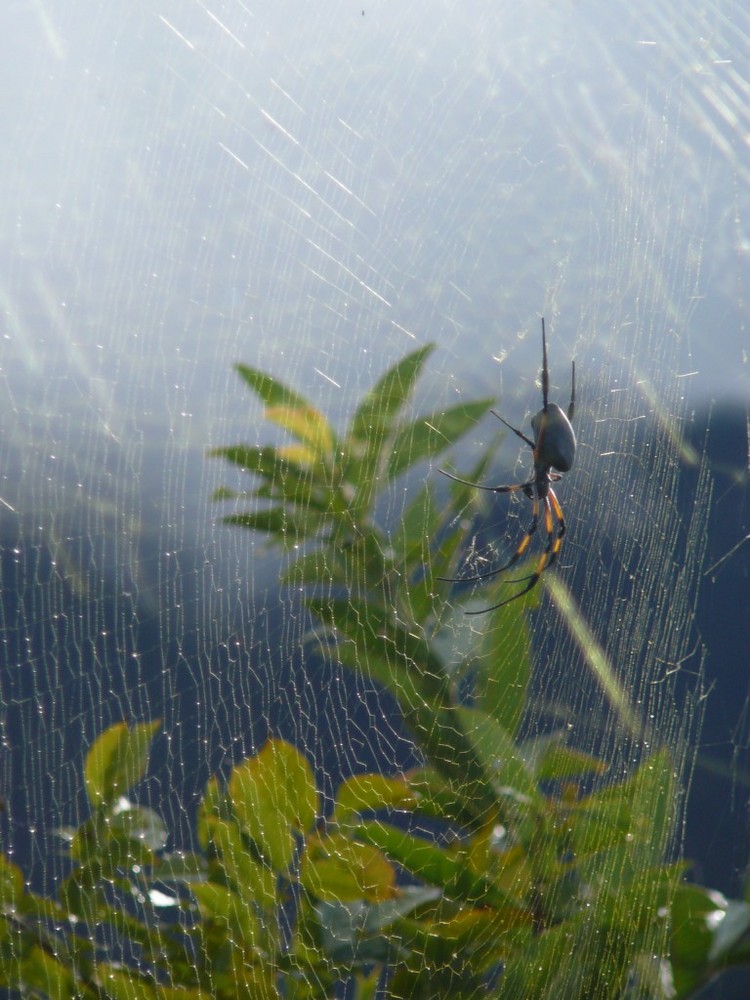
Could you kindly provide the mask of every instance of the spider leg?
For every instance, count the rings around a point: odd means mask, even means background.
[[[558,529],[553,541],[550,535],[549,554],[549,559],[544,568],[548,568],[555,563],[562,548],[564,538],[566,531],[566,524],[561,506],[553,489],[550,488],[548,492],[548,499],[554,512],[554,516],[557,521]]]
[[[563,538],[566,532],[566,525],[562,514],[562,510],[553,491],[549,490],[548,496],[544,498],[545,508],[545,528],[548,539],[547,543],[534,572],[524,577],[506,581],[508,583],[520,583],[529,580],[536,582],[543,572],[555,563],[562,546]],[[557,524],[557,533],[554,529],[555,520]]]
[[[572,363],[572,378],[571,397],[567,413],[568,419],[572,422],[574,416],[575,406],[575,391],[576,387],[575,382],[575,360]]]
[[[518,484],[495,486],[484,485],[471,482],[458,477],[440,468],[439,472],[448,478],[461,484],[487,491],[501,493],[514,492],[519,490],[525,491],[533,486],[534,481],[532,480],[526,483]]]
[[[545,324],[543,316],[541,322],[542,328],[543,350],[543,363],[541,376],[543,400],[543,410],[546,414],[548,408],[549,377],[547,355]]]
[[[492,410],[490,412],[515,434],[534,450],[536,446],[534,442],[522,432],[516,428],[507,421],[499,414],[496,411]]]
[[[522,597],[532,589],[537,583],[542,572],[532,574],[527,585],[522,589],[510,597],[492,606],[478,610],[469,610],[464,613],[467,615],[476,615],[485,614],[491,612],[509,604],[514,601]],[[510,582],[517,582],[515,581],[507,581]]]
[[[532,494],[533,503],[532,512],[532,520],[525,534],[513,554],[507,562],[501,566],[485,573],[477,574],[473,576],[460,578],[448,578],[436,577],[442,582],[458,583],[463,582],[473,582],[491,578],[509,569],[517,563],[523,556],[531,543],[539,523],[539,502],[538,497]],[[521,484],[513,489],[523,489],[530,484]]]
[[[542,574],[555,563],[562,547],[566,526],[562,510],[554,492],[551,488],[544,499],[545,511],[544,519],[545,527],[548,537],[548,542],[539,560],[533,573],[527,577],[505,582],[512,583],[519,583],[528,581],[525,587],[510,597],[490,607],[476,611],[467,611],[466,615],[476,615],[490,612],[506,605],[528,593],[538,582]],[[527,546],[532,536],[528,535],[522,542],[526,541]],[[555,531],[555,522],[557,522],[557,531]]]

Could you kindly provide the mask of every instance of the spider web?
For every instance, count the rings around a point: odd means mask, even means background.
[[[746,685],[722,687],[711,625],[721,613],[709,585],[737,580],[747,604],[746,410],[740,413],[737,449],[712,468],[713,441],[735,440],[709,401],[748,398],[745,265],[748,251],[748,17],[743,7],[564,4],[277,4],[165,1],[116,11],[74,5],[8,7],[0,22],[12,45],[2,71],[18,101],[4,112],[3,176],[0,509],[2,540],[2,845],[40,887],[50,891],[65,866],[52,855],[54,830],[86,814],[81,766],[93,739],[115,720],[163,719],[160,753],[142,794],[163,813],[176,844],[192,843],[196,804],[210,775],[280,734],[306,752],[329,796],[343,777],[369,768],[396,773],[419,759],[389,699],[335,666],[307,662],[301,643],[309,624],[298,593],[279,587],[279,556],[263,537],[223,526],[211,495],[229,475],[206,451],[243,439],[253,445],[275,440],[231,366],[239,360],[269,372],[307,397],[340,428],[378,376],[418,344],[436,343],[411,405],[414,412],[438,413],[458,401],[491,396],[503,417],[526,433],[539,404],[539,316],[546,316],[552,400],[567,406],[571,358],[577,362],[576,466],[556,487],[569,527],[557,568],[531,617],[535,672],[529,734],[563,726],[584,749],[605,754],[614,774],[625,774],[645,747],[670,746],[680,778],[690,789],[704,715],[718,699],[724,729],[710,741],[737,758],[720,802],[742,832]],[[529,523],[529,502],[519,495],[491,501],[483,521],[466,514],[466,546],[458,570],[483,569],[511,553]],[[450,468],[463,476],[504,430],[489,414],[449,455]],[[489,482],[520,482],[529,477],[530,450],[506,433]],[[418,477],[383,495],[378,517],[395,528]],[[678,835],[710,870],[710,845],[687,825]],[[567,601],[585,619],[598,656],[560,611]],[[730,870],[715,869],[721,888],[739,894],[736,847]],[[457,656],[467,630],[490,627],[456,613],[454,641]],[[450,592],[457,609],[490,599],[459,587]],[[734,653],[749,638],[734,614]]]

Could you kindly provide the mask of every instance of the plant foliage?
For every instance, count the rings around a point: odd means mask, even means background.
[[[552,733],[529,742],[521,736],[531,670],[526,598],[487,616],[485,630],[464,628],[433,587],[434,574],[453,575],[472,490],[452,482],[446,503],[438,507],[429,481],[418,488],[391,534],[377,524],[374,505],[395,480],[443,451],[487,410],[486,399],[410,421],[403,414],[431,348],[421,348],[394,366],[362,400],[342,437],[306,399],[268,375],[242,365],[237,370],[286,438],[277,446],[233,445],[214,452],[253,477],[247,492],[220,491],[219,498],[245,502],[224,521],[267,533],[292,555],[284,579],[307,594],[313,650],[377,682],[394,697],[424,763],[407,774],[355,774],[342,781],[326,816],[310,761],[287,741],[270,739],[257,755],[236,763],[225,781],[212,777],[200,802],[194,853],[170,852],[162,818],[130,797],[145,773],[159,723],[119,724],[102,733],[87,754],[83,778],[91,814],[78,829],[63,831],[71,869],[53,899],[33,893],[11,860],[0,859],[0,985],[25,997],[171,1000],[209,998],[321,998],[339,995],[344,982],[352,997],[468,998],[684,998],[726,966],[747,961],[750,907],[684,881],[685,865],[665,862],[680,793],[668,749],[657,750],[622,780],[610,780],[605,764]],[[480,477],[492,456],[486,454],[470,475]]]

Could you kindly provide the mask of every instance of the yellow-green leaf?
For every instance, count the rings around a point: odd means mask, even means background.
[[[304,888],[314,897],[324,902],[336,902],[343,903],[363,899],[373,902],[381,902],[396,895],[395,871],[382,852],[373,846],[354,842],[340,833],[309,838],[301,863],[300,880]]]
[[[282,740],[269,740],[259,754],[240,763],[233,769],[229,782],[229,792],[235,812],[240,822],[263,855],[277,871],[284,871],[292,860],[295,847],[294,832],[305,833],[313,826],[318,812],[318,797],[313,772],[307,759],[292,745]]]
[[[130,726],[125,723],[119,723],[112,726],[99,736],[87,754],[85,765],[85,782],[88,799],[94,807],[113,804],[143,777],[147,767],[152,739],[161,724],[158,720],[152,723],[137,724]]]
[[[313,454],[322,458],[330,457],[334,449],[334,441],[331,427],[324,415],[312,405],[303,406],[272,406],[267,408],[265,412],[266,418],[292,433],[296,437],[307,445]]]
[[[313,465],[319,458],[317,453],[305,445],[297,444],[293,445],[280,446],[277,450],[278,455],[286,461],[301,467]]]
[[[414,792],[407,784],[404,779],[387,777],[376,773],[367,773],[352,776],[341,784],[337,792],[334,816],[337,822],[342,822],[352,815],[383,808],[412,809],[416,807],[418,799]]]

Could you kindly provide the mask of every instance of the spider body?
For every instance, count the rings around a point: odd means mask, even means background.
[[[534,432],[535,446],[534,464],[536,473],[541,472],[545,465],[562,473],[571,470],[575,458],[576,440],[570,419],[556,403],[549,403],[546,411],[541,409],[531,420],[531,425]]]
[[[509,598],[489,608],[467,613],[478,614],[494,610],[522,596],[534,587],[544,571],[556,561],[562,546],[566,528],[563,512],[552,485],[562,478],[560,474],[571,469],[575,460],[576,440],[572,424],[575,407],[575,362],[572,363],[571,399],[566,412],[556,404],[548,402],[549,384],[545,324],[542,318],[543,363],[541,376],[543,405],[531,420],[533,440],[509,423],[493,410],[493,414],[532,449],[534,466],[532,478],[525,482],[511,485],[489,486],[468,482],[445,472],[448,477],[469,486],[497,493],[523,492],[532,502],[532,520],[527,530],[510,559],[503,565],[493,570],[464,579],[476,581],[490,578],[514,566],[527,551],[537,530],[542,515],[547,542],[534,570],[529,576],[512,582],[526,582],[526,586]],[[462,582],[460,578],[441,578],[448,582]]]

